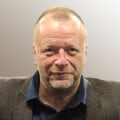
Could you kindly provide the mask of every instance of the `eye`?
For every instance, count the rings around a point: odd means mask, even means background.
[[[45,49],[45,52],[52,52],[54,50],[52,48],[49,48]]]
[[[77,49],[73,47],[69,48],[69,51],[72,52],[78,52],[78,49]]]
[[[76,55],[78,51],[79,50],[73,47],[69,48],[68,52],[69,50],[69,54],[74,55]]]
[[[75,48],[70,48],[70,51],[77,51],[77,49]]]
[[[48,56],[50,56],[54,54],[55,50],[54,49],[50,47],[51,48],[46,48],[44,51],[44,53]]]

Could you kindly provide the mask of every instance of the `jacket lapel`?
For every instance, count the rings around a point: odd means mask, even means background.
[[[26,96],[27,92],[31,79],[31,77],[28,81],[27,79],[23,87],[16,95],[16,97],[14,107],[14,116],[13,120],[32,120],[32,110],[27,106],[26,101]]]
[[[86,115],[87,119],[88,120],[104,120],[104,117],[102,113],[102,108],[98,93],[97,92],[96,88],[94,87],[97,87],[88,81],[87,84],[87,117]],[[94,83],[94,80],[93,81]]]

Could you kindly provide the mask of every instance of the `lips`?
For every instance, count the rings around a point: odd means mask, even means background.
[[[50,73],[50,76],[58,77],[65,78],[72,75],[72,73],[70,72],[54,72]]]
[[[58,75],[62,75],[73,74],[70,72],[51,72],[51,74]]]

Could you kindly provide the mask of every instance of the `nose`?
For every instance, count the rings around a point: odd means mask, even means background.
[[[68,63],[66,56],[65,50],[63,49],[59,49],[57,58],[55,62],[56,65],[59,66],[66,66]]]

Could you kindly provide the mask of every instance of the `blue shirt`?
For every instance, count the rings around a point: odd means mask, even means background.
[[[27,99],[26,101],[28,105],[32,110],[33,114],[33,120],[85,120],[86,114],[86,97],[87,99],[86,94],[86,82],[83,76],[81,76],[81,80],[79,88],[75,97],[72,101],[68,104],[59,112],[58,112],[54,109],[46,105],[42,102],[38,96],[38,91],[40,83],[39,75],[38,70],[33,77],[33,78],[29,87],[28,93],[27,95]]]

